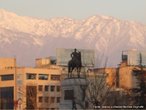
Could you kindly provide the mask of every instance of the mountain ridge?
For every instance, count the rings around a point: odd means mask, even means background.
[[[134,48],[140,50],[146,50],[146,25],[132,21],[128,21],[117,19],[112,17],[104,16],[100,16],[98,15],[87,18],[83,20],[76,20],[69,18],[64,17],[62,18],[40,19],[36,18],[22,16],[18,16],[17,14],[0,9],[0,40],[1,46],[0,48],[1,56],[12,56],[12,54],[17,54],[19,62],[27,56],[27,60],[19,64],[24,65],[30,64],[31,66],[34,58],[52,55],[55,55],[54,49],[59,48],[67,48],[65,47],[73,48],[77,48],[94,49],[96,52],[96,62],[97,66],[100,66],[99,61],[101,65],[105,63],[107,57],[109,58],[108,62],[109,66],[116,66],[120,61],[121,51]],[[24,57],[22,50],[28,50]],[[5,47],[6,51],[1,47]]]

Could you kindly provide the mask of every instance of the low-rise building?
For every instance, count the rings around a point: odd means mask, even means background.
[[[129,92],[130,96],[133,100],[130,101],[132,105],[142,105],[144,109],[145,107],[146,109],[146,102],[145,104],[146,98],[146,56],[145,52],[141,52],[134,50],[130,50],[132,51],[127,51],[127,52],[122,54],[122,61],[120,65],[119,66],[119,87],[122,88],[128,92]]]
[[[16,60],[14,59],[9,59],[11,64],[14,60],[14,64],[13,62],[12,65],[8,63],[5,63],[5,61],[8,62],[8,59],[4,59],[0,59],[0,63],[2,61],[4,62],[0,64],[6,64],[2,67],[4,68],[0,68],[0,109],[12,109],[16,108],[23,109],[58,109],[61,95],[60,89],[61,89],[60,83],[61,79],[61,68],[56,66],[54,66],[47,68],[36,67],[32,68],[24,67],[17,67],[16,64]],[[10,67],[12,68],[7,68]]]
[[[110,86],[115,87],[116,86],[117,76],[117,68],[96,68],[92,69],[89,69],[89,70],[88,74],[89,78],[92,76],[89,74],[93,73],[91,74],[95,76],[94,77],[99,74],[105,74],[106,78],[106,83]],[[90,76],[89,76],[89,75],[90,75]]]
[[[118,69],[119,77],[119,87],[126,89],[131,89],[140,88],[140,81],[143,80],[146,82],[146,63],[145,65],[146,60],[144,59],[146,59],[145,52],[139,52],[135,50],[128,50],[130,51],[123,52],[122,56],[122,60],[121,64],[120,64]]]

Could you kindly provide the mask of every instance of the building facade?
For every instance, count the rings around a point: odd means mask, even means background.
[[[61,95],[60,89],[61,89],[60,85],[61,77],[61,68],[56,66],[50,66],[47,68],[36,67],[32,68],[22,67],[17,67],[16,65],[16,61],[15,59],[11,59],[3,58],[5,59],[0,59],[0,62],[3,61],[3,63],[0,63],[1,68],[0,69],[0,109],[16,109],[20,110],[25,109],[58,109],[59,104]],[[5,63],[5,61],[11,63]],[[2,66],[1,67],[2,64],[6,64]]]
[[[146,81],[146,56],[145,52],[141,52],[134,50],[128,50],[130,51],[123,52],[122,55],[122,61],[119,66],[118,70],[119,78],[118,77],[119,81],[119,87],[122,88],[129,90],[132,89],[138,88],[138,89],[140,88],[140,84],[141,80],[144,80],[146,84]]]
[[[115,87],[116,86],[117,78],[117,68],[95,68],[93,69],[89,69],[88,76],[90,79],[91,75],[90,76],[91,72],[93,77],[94,74],[94,78],[96,75],[104,74],[106,77],[106,83],[110,86]]]

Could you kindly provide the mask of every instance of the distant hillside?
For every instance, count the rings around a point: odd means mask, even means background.
[[[56,48],[73,48],[94,49],[96,52],[96,66],[104,66],[107,59],[108,66],[115,66],[120,63],[122,50],[135,49],[146,50],[146,25],[142,24],[132,21],[125,21],[121,20],[111,17],[105,16],[101,16],[97,15],[83,20],[76,20],[69,18],[62,18],[42,19],[38,19],[30,17],[19,16],[14,13],[10,12],[0,9],[0,42],[1,46],[0,47],[0,57],[17,57],[19,65],[27,66],[34,65],[34,59],[38,57],[44,57],[51,56],[56,54]]]

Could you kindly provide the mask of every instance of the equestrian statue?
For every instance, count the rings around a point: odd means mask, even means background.
[[[81,52],[77,51],[77,49],[74,49],[74,52],[71,53],[71,59],[68,63],[68,78],[71,78],[72,77],[72,73],[74,69],[76,69],[78,78],[80,77],[80,73],[82,65],[81,58]]]

